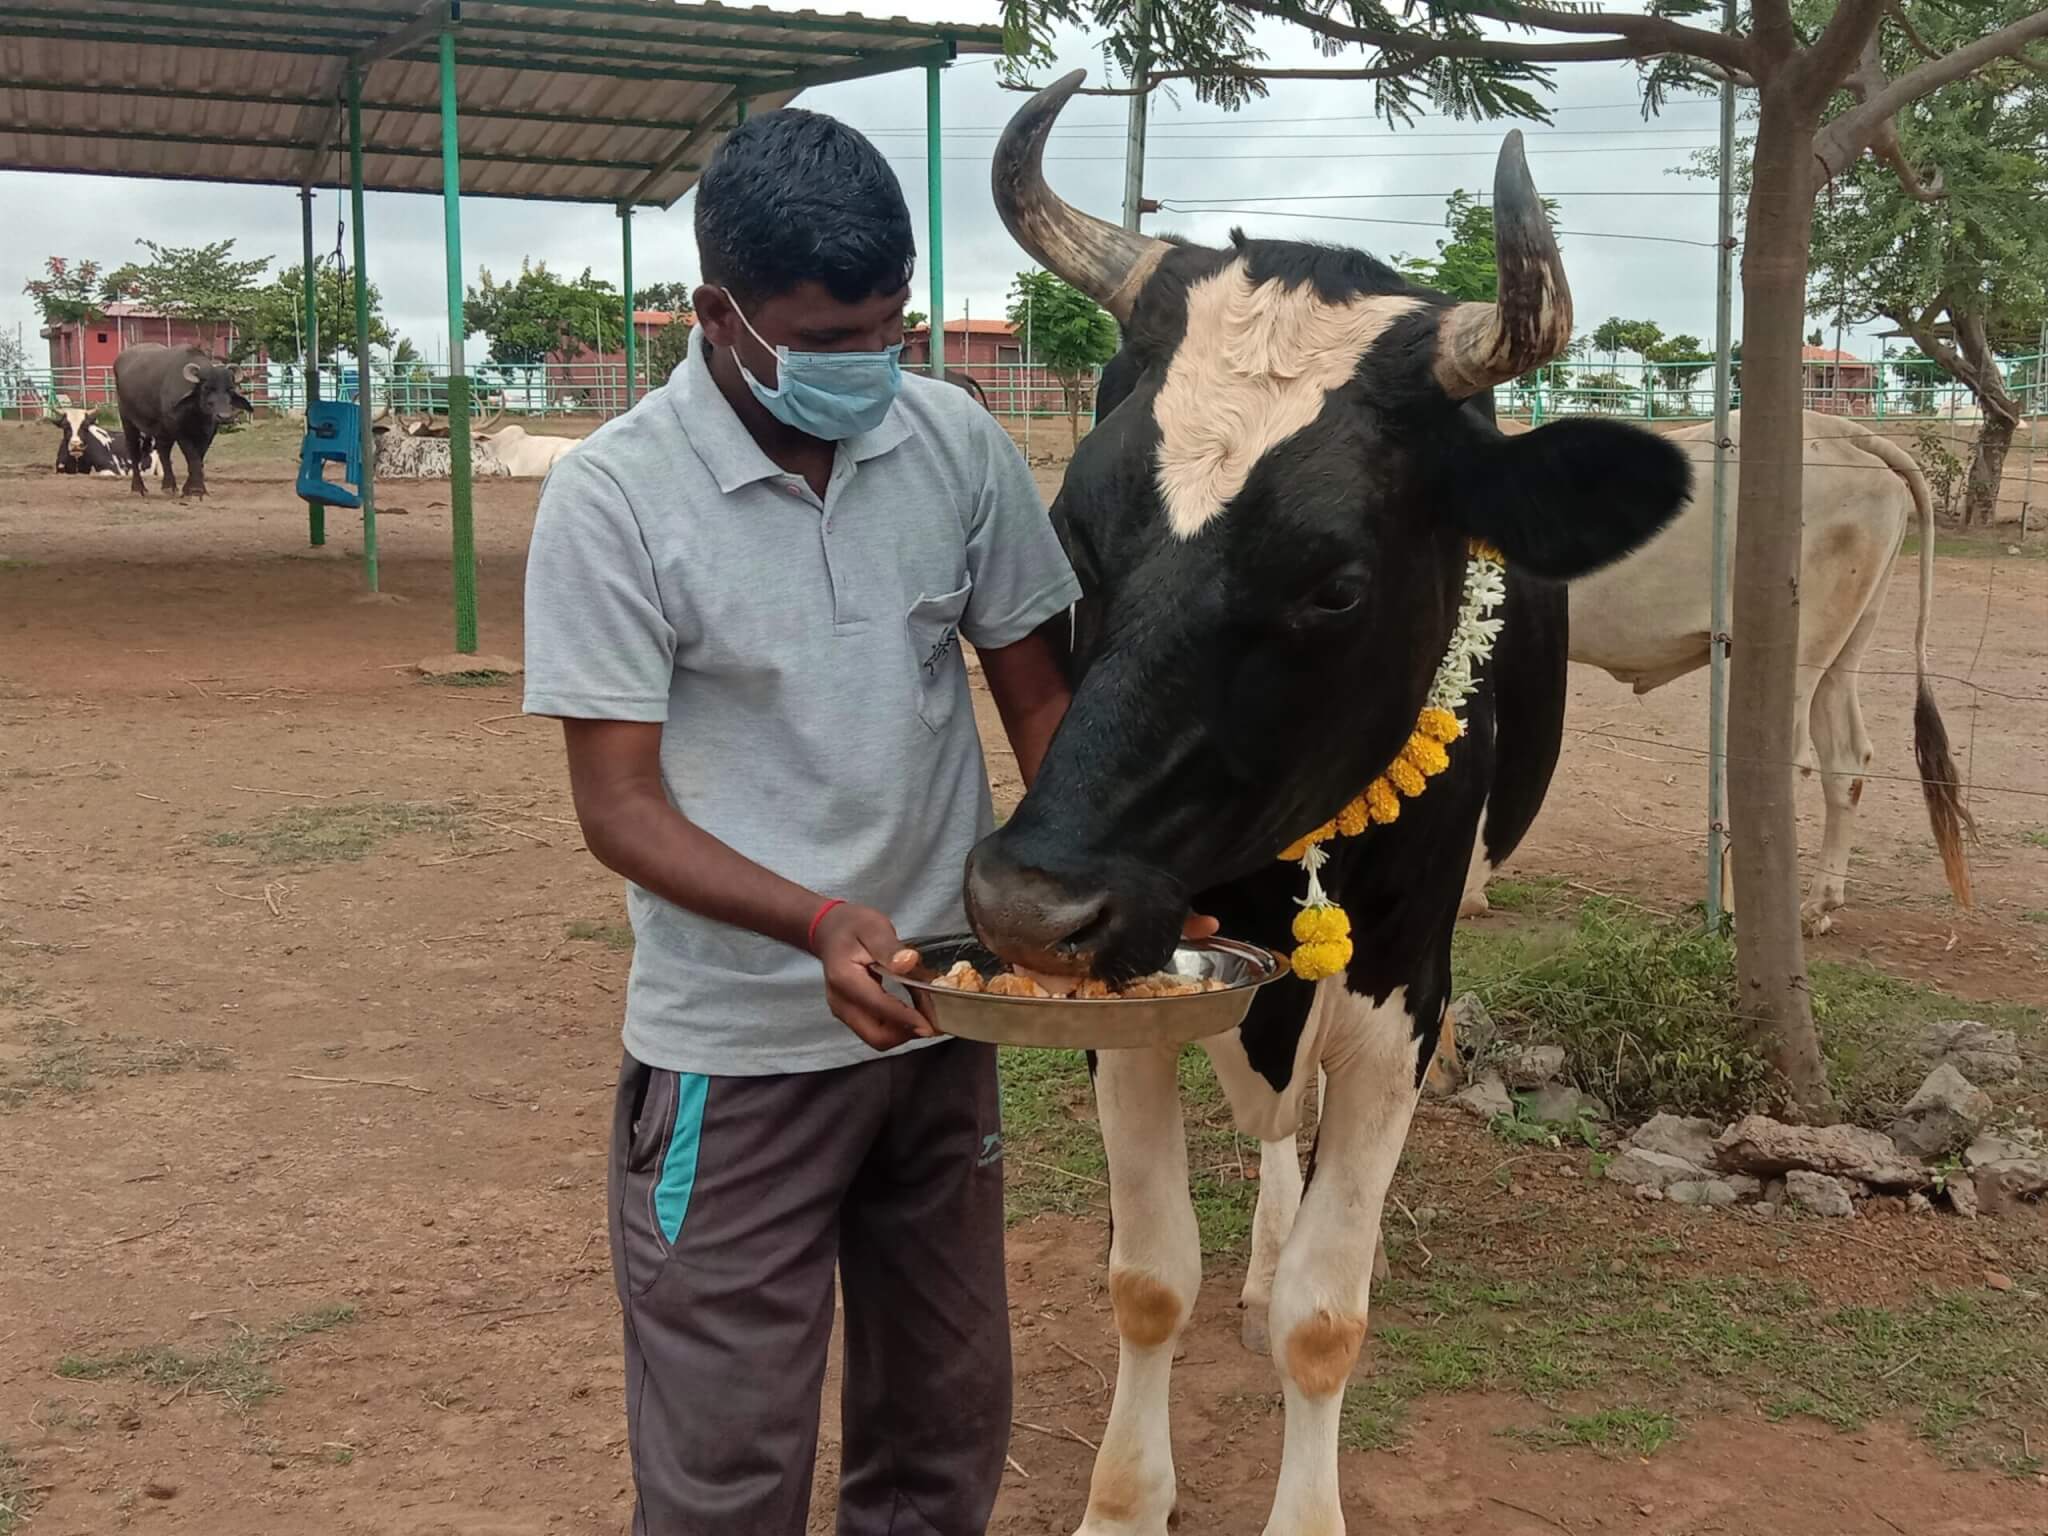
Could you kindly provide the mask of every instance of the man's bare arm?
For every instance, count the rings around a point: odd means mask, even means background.
[[[883,1050],[932,1031],[920,1014],[890,995],[868,971],[869,964],[887,964],[901,945],[888,915],[851,903],[834,908],[819,924],[813,944],[807,931],[826,897],[785,878],[745,857],[683,816],[668,799],[660,777],[660,724],[622,721],[563,720],[576,817],[592,854],[611,870],[691,912],[815,952],[822,963],[831,1011],[869,1044]]]

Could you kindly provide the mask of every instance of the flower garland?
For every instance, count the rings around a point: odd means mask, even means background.
[[[1295,975],[1314,982],[1342,971],[1353,954],[1348,914],[1325,894],[1318,875],[1329,855],[1321,845],[1335,837],[1359,835],[1370,825],[1394,823],[1400,813],[1400,799],[1420,796],[1430,780],[1449,766],[1448,746],[1463,734],[1465,724],[1457,713],[1477,688],[1475,673],[1492,652],[1504,620],[1492,615],[1505,598],[1504,559],[1494,547],[1475,540],[1469,547],[1461,605],[1445,655],[1438,666],[1412,736],[1385,770],[1332,819],[1281,851],[1281,860],[1301,863],[1309,885],[1291,928],[1297,944],[1290,961]]]

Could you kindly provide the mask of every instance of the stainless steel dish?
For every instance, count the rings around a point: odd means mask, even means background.
[[[1183,941],[1164,970],[1191,978],[1216,978],[1228,983],[1224,989],[1170,998],[1085,1000],[991,996],[892,975],[883,980],[910,992],[942,1031],[964,1038],[1015,1046],[1096,1050],[1179,1044],[1223,1034],[1242,1022],[1256,990],[1288,973],[1287,961],[1271,952],[1236,940],[1214,939]],[[929,970],[940,974],[966,959],[986,978],[1004,970],[1004,964],[969,934],[906,939]]]

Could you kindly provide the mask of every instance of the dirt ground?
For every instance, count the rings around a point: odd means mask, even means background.
[[[277,442],[228,440],[204,504],[132,499],[118,482],[54,477],[44,466],[48,429],[0,426],[0,1083],[0,1532],[380,1532],[486,1536],[624,1532],[630,1504],[613,1300],[602,1228],[603,1155],[627,956],[616,883],[580,850],[553,725],[520,717],[516,684],[430,685],[409,664],[451,647],[445,484],[387,487],[381,600],[361,596],[352,517],[333,513],[329,547],[310,551]],[[1344,1455],[1352,1529],[1388,1533],[2044,1533],[2048,1496],[2031,1463],[2048,1424],[2014,1425],[2024,1473],[1953,1466],[1902,1422],[1842,1432],[1709,1396],[1683,1403],[1685,1438],[1654,1455],[1535,1447],[1509,1434],[1532,1410],[1516,1391],[1463,1391],[1421,1399],[1397,1448]],[[1864,805],[1848,909],[1820,948],[1967,996],[2048,1003],[2047,560],[1973,545],[1940,559],[1932,661],[1979,825],[1976,914],[1947,900],[1910,778],[1912,582],[1897,582],[1862,695],[1881,757]],[[1638,700],[1603,676],[1575,675],[1566,754],[1549,804],[1515,866],[1673,910],[1699,895],[1704,677]],[[1036,1215],[1011,1234],[1020,1427],[994,1530],[1004,1536],[1069,1530],[1079,1517],[1114,1360],[1099,1212]],[[1691,1274],[1799,1273],[1844,1301],[2048,1274],[2040,1222],[1899,1224],[1725,1239],[1595,1186],[1562,1188],[1544,1242],[1562,1252],[1626,1241]],[[1264,1520],[1280,1444],[1272,1371],[1237,1346],[1235,1258],[1214,1260],[1174,1393],[1184,1531],[1254,1533]],[[1468,1122],[1426,1107],[1399,1186],[1470,1226],[1472,1253],[1521,1242],[1527,1188],[1585,1171],[1561,1153],[1481,1181],[1502,1150]],[[483,651],[516,656],[533,483],[481,481],[476,497]],[[830,1529],[831,1409],[813,1528]],[[1817,851],[1817,787],[1801,835]]]

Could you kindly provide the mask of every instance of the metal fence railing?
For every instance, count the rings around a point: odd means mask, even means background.
[[[1712,369],[1581,359],[1551,366],[1494,392],[1497,414],[1539,422],[1564,415],[1592,414],[1647,420],[1702,420],[1712,413]],[[1867,420],[1933,416],[1975,419],[1979,409],[1967,388],[1941,374],[1905,370],[1895,362],[1856,364],[1808,364],[1805,408]],[[472,370],[472,394],[479,410],[527,415],[618,414],[628,403],[623,362],[593,359],[531,364],[477,363]],[[995,415],[1026,420],[1060,420],[1070,413],[1069,389],[1050,368],[1025,362],[950,362],[947,373],[972,377]],[[0,370],[0,419],[36,418],[59,406],[112,406],[114,399],[112,369],[105,367]],[[373,364],[369,390],[370,402],[408,415],[446,411],[446,369],[436,363]],[[305,378],[295,364],[269,363],[237,368],[243,391],[258,406],[289,413],[305,406]],[[2048,354],[2003,361],[2007,386],[2032,412],[2048,406]],[[320,370],[320,397],[355,401],[362,393],[355,366],[330,364]],[[1072,382],[1083,423],[1092,417],[1100,370],[1092,370]],[[650,388],[643,360],[640,394]]]

